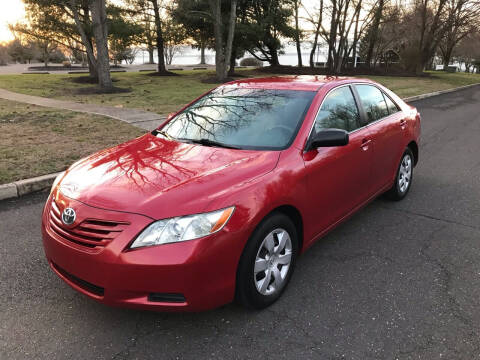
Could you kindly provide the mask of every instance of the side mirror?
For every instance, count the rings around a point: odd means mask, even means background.
[[[315,149],[319,147],[329,147],[344,146],[349,143],[349,135],[347,131],[339,129],[326,129],[318,132],[312,136],[308,142],[306,147],[306,151],[311,151],[309,150]]]
[[[169,120],[173,118],[176,114],[175,112],[171,112],[173,113],[169,113],[167,116],[167,120]]]

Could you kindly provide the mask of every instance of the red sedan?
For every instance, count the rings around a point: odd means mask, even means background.
[[[236,300],[250,308],[264,308],[278,299],[291,278],[297,257],[323,235],[383,192],[396,201],[405,198],[411,186],[414,166],[417,162],[420,131],[420,113],[386,88],[369,80],[323,77],[273,77],[236,81],[217,87],[169,117],[158,129],[139,138],[80,160],[57,178],[45,206],[42,222],[43,242],[47,259],[57,275],[79,292],[106,304],[158,310],[205,310]]]

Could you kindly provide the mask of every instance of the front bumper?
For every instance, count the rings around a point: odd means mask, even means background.
[[[42,236],[46,256],[51,267],[58,276],[75,289],[91,298],[108,305],[164,311],[199,311],[214,308],[232,301],[234,297],[235,289],[236,268],[246,239],[242,232],[233,230],[233,217],[227,226],[219,232],[208,237],[195,240],[129,250],[129,244],[153,219],[141,215],[100,209],[54,193],[48,198],[42,218]],[[50,212],[53,198],[62,212],[65,207],[74,208],[78,214],[77,223],[85,219],[106,219],[130,224],[119,235],[105,246],[99,247],[86,247],[63,236],[52,228]]]

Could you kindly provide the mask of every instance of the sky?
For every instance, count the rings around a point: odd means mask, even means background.
[[[15,23],[20,20],[24,17],[24,5],[21,0],[0,0],[1,5],[0,16],[0,42],[8,41],[13,39],[13,35],[11,33],[8,28],[8,23]]]

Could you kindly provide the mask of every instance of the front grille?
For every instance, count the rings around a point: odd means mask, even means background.
[[[63,276],[73,283],[80,287],[86,291],[98,296],[103,296],[104,294],[104,288],[93,284],[88,282],[73,275],[69,273],[60,267],[56,264],[52,262],[53,267]]]
[[[59,236],[69,241],[89,248],[102,247],[106,246],[111,241],[119,235],[129,224],[128,222],[123,222],[98,219],[91,219],[87,218],[77,225],[73,227],[69,227],[64,224],[61,219],[61,212],[54,200],[51,204],[49,223],[51,230]]]

